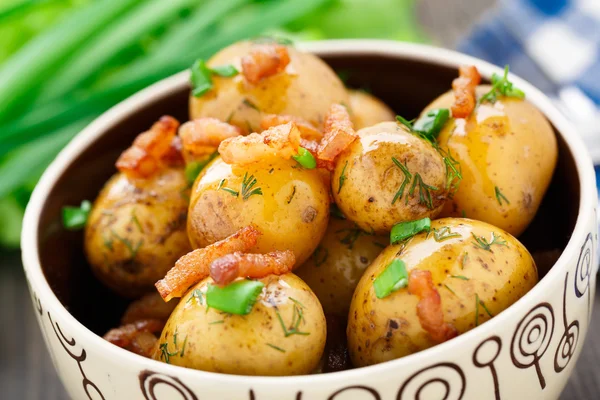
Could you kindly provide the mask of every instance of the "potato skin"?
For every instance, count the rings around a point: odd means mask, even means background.
[[[297,275],[305,281],[317,295],[326,314],[332,314],[346,319],[350,303],[354,290],[365,270],[379,254],[389,243],[389,238],[385,236],[376,236],[361,230],[351,221],[332,217],[324,237],[317,249],[309,259],[296,271]]]
[[[219,156],[202,172],[196,181],[192,190],[187,228],[193,248],[205,247],[234,233],[241,228],[252,224],[262,233],[257,244],[250,252],[264,253],[276,250],[292,250],[296,257],[296,266],[301,265],[316,248],[326,229],[329,218],[329,195],[326,185],[316,169],[311,170],[302,168],[293,160],[275,160],[271,162],[255,163],[243,168],[226,164]],[[242,194],[243,179],[247,172],[247,177],[254,176],[257,181],[253,189],[260,188],[262,193],[249,196],[245,201]],[[237,196],[223,189],[226,188],[240,192]],[[224,179],[222,188],[218,189],[220,182]]]
[[[288,47],[290,62],[283,72],[264,79],[254,85],[247,82],[242,74],[230,78],[213,76],[213,89],[199,98],[190,95],[190,117],[194,119],[204,117],[213,117],[234,124],[247,133],[260,131],[260,120],[262,114],[280,114],[300,117],[320,128],[330,105],[334,103],[349,104],[349,97],[345,87],[334,71],[315,55],[298,51],[292,47]],[[255,44],[249,41],[244,41],[232,45],[224,49],[211,58],[207,64],[211,67],[232,64],[241,71],[240,60],[251,51]]]
[[[349,90],[350,102],[350,109],[353,111],[351,116],[356,130],[371,126],[381,122],[391,121],[395,121],[395,114],[383,101],[372,95],[361,90]]]
[[[376,297],[372,283],[394,258],[403,259],[408,271],[415,269],[431,271],[434,284],[441,298],[445,322],[451,323],[461,334],[473,328],[478,320],[479,325],[490,318],[481,303],[476,309],[476,295],[493,316],[507,308],[531,289],[538,281],[537,269],[531,256],[523,245],[507,233],[486,223],[462,218],[444,218],[432,222],[432,232],[415,235],[404,247],[400,244],[392,245],[385,249],[366,271],[357,287],[352,300],[347,331],[350,354],[355,366],[366,366],[402,357],[436,345],[422,328],[416,313],[418,297],[409,294],[407,288],[401,288],[382,300]],[[506,245],[495,244],[490,247],[491,251],[485,250],[477,245],[472,235],[482,236],[490,241],[492,231],[506,241]],[[460,236],[436,242],[433,229],[448,226],[453,234],[458,232]],[[462,276],[469,279],[465,280],[453,276]]]
[[[487,222],[505,230],[515,236],[520,235],[527,227],[534,217],[549,185],[557,162],[557,143],[552,127],[540,111],[529,102],[514,98],[500,98],[495,105],[486,103],[481,104],[466,121],[463,130],[452,118],[445,126],[438,139],[442,149],[449,149],[454,157],[461,165],[463,178],[459,188],[452,200],[448,201],[440,216],[460,216],[464,213],[467,217]],[[427,108],[449,107],[453,100],[453,95],[447,92]],[[489,91],[489,85],[477,88],[480,95]],[[506,199],[496,195],[496,187]]]
[[[188,201],[188,184],[182,169],[169,168],[148,179],[140,180],[130,180],[122,173],[115,174],[106,184],[95,201],[86,226],[84,244],[86,255],[94,274],[105,284],[120,294],[129,297],[135,297],[152,289],[155,282],[163,277],[174,264],[177,259],[191,250],[186,231],[186,224]]]
[[[394,224],[426,217],[434,218],[439,214],[447,197],[445,165],[441,156],[429,143],[407,131],[396,122],[385,122],[358,131],[359,139],[353,142],[337,159],[332,179],[332,190],[336,203],[347,218],[357,223],[363,230],[380,234],[388,233]],[[431,191],[431,209],[428,202],[420,200],[419,185],[415,186],[411,196],[410,192],[418,173],[424,184],[437,188]],[[406,166],[413,177],[405,186],[403,195],[392,204],[395,196],[406,177],[400,168],[393,161],[393,157]],[[341,178],[343,182],[340,188]]]
[[[182,299],[172,314],[163,331],[153,355],[153,359],[165,361],[165,357],[161,357],[160,344],[168,343],[168,350],[172,354],[186,342],[183,357],[180,353],[169,358],[169,363],[194,369],[232,374],[272,376],[308,374],[317,366],[322,355],[326,339],[326,321],[321,307],[315,295],[303,281],[292,273],[280,276],[272,275],[260,280],[265,284],[265,288],[249,314],[243,316],[224,313],[211,308],[207,310],[204,294],[200,301],[193,296],[194,290],[206,291],[207,284],[212,282],[210,277],[192,287]],[[292,323],[295,313],[294,307],[301,307],[303,318],[299,325],[299,330],[310,335],[293,334],[286,337],[278,317],[277,310],[288,329]],[[178,347],[174,345],[173,336],[176,332]],[[268,345],[275,346],[285,351],[278,350]]]

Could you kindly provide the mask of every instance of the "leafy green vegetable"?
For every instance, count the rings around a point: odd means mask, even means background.
[[[441,109],[433,109],[429,111],[423,116],[414,123],[413,128],[416,131],[418,131],[431,138],[436,139],[444,125],[450,116],[450,110],[442,107]]]
[[[228,313],[240,315],[245,315],[251,312],[253,306],[264,285],[263,282],[251,280],[241,280],[232,283],[222,288],[215,285],[209,285],[206,294],[206,300],[208,306]]]
[[[513,83],[508,80],[509,67],[510,66],[506,65],[504,71],[503,77],[495,73],[493,74],[491,79],[492,87],[489,92],[485,94],[479,99],[478,103],[488,102],[495,103],[500,96],[523,98],[525,97],[525,93],[521,90],[513,86]]]
[[[66,206],[62,208],[62,222],[63,226],[68,230],[79,230],[83,228],[87,222],[88,217],[91,210],[92,205],[90,201],[84,199],[79,207]]]
[[[431,226],[431,221],[428,217],[418,220],[399,223],[394,225],[390,233],[390,243],[393,244],[407,239],[419,233],[424,231],[429,233]]]
[[[382,273],[374,280],[373,285],[377,298],[381,299],[387,297],[393,292],[408,285],[408,274],[405,263],[399,259],[394,259]]]

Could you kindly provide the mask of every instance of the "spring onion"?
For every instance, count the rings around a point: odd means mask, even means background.
[[[84,200],[79,207],[66,206],[62,208],[62,222],[64,227],[68,230],[78,230],[84,227],[87,221],[89,214],[91,210],[91,202],[87,200]]]
[[[240,72],[232,65],[221,65],[223,66],[218,66],[210,69],[210,72],[215,75],[217,75],[223,77],[231,77],[235,76]]]
[[[416,121],[413,126],[413,129],[431,138],[437,138],[441,130],[448,119],[450,115],[449,109],[443,108],[438,109],[433,109],[429,111],[423,116]]]
[[[292,157],[304,168],[308,169],[312,169],[316,168],[316,161],[313,155],[306,149],[302,147],[299,147],[298,154],[293,156]]]
[[[204,60],[199,59],[194,62],[191,68],[191,73],[190,77],[192,85],[192,94],[196,97],[200,97],[210,90],[211,90],[213,86],[212,84],[211,73]]]
[[[253,306],[258,296],[261,292],[264,286],[263,282],[251,280],[240,280],[232,283],[222,288],[215,285],[209,285],[207,290],[206,297],[207,305],[212,308],[228,313],[240,315],[245,315],[251,312]]]
[[[373,285],[377,298],[381,299],[386,297],[396,290],[406,287],[408,283],[408,274],[405,263],[399,259],[394,259],[382,273],[374,280]]]
[[[399,223],[394,225],[391,231],[390,236],[390,241],[392,245],[396,243],[407,239],[419,233],[424,231],[429,232],[431,227],[431,221],[428,217],[418,220]]]

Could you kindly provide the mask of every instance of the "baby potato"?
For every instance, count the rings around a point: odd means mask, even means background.
[[[299,51],[293,47],[287,46],[290,62],[283,72],[264,78],[254,85],[247,81],[241,73],[234,77],[225,77],[213,76],[213,89],[199,97],[190,96],[190,117],[194,119],[204,117],[214,117],[237,126],[243,131],[247,133],[260,131],[261,116],[265,114],[274,114],[289,115],[301,118],[317,127],[321,127],[329,107],[334,103],[349,104],[349,96],[342,82],[331,68],[315,55]],[[233,65],[241,72],[241,58],[247,55],[260,44],[248,40],[231,45],[219,52],[208,61],[208,67]]]
[[[431,232],[418,234],[407,242],[392,245],[385,249],[367,270],[358,284],[351,303],[347,333],[351,358],[355,366],[366,366],[402,357],[436,345],[436,343],[421,325],[417,312],[418,297],[410,294],[408,288],[402,288],[381,299],[376,297],[373,283],[394,259],[401,259],[405,263],[408,274],[413,270],[431,271],[433,283],[439,294],[445,323],[449,323],[461,334],[488,320],[504,310],[530,290],[538,281],[537,268],[531,256],[523,245],[508,233],[486,223],[468,219],[444,218],[431,222]]]
[[[121,173],[115,174],[106,184],[95,201],[86,226],[84,243],[86,255],[94,274],[105,284],[120,294],[129,297],[135,297],[152,289],[155,282],[163,277],[174,264],[177,259],[191,250],[186,231],[186,223],[188,203],[188,186],[183,169],[168,168],[152,177],[141,180],[131,180]]]
[[[395,121],[395,114],[386,104],[376,97],[361,90],[349,90],[350,108],[352,111],[352,119],[356,130],[374,125],[381,122],[391,121]]]
[[[271,275],[260,280],[265,286],[249,314],[239,315],[225,313],[213,308],[207,308],[206,297],[207,286],[213,281],[208,278],[193,286],[180,302],[166,324],[153,355],[154,359],[185,367],[201,370],[232,374],[272,376],[309,374],[318,364],[326,343],[326,323],[323,311],[316,296],[302,280],[290,273],[280,276]]]
[[[314,253],[297,271],[298,276],[308,284],[318,297],[326,314],[333,314],[340,317],[346,318],[354,290],[365,269],[389,243],[389,238],[382,236],[375,236],[368,232],[364,232],[351,221],[332,217],[324,237]]]
[[[294,252],[297,266],[301,265],[314,251],[324,234],[329,220],[329,196],[327,187],[317,170],[301,168],[296,161],[279,159],[251,164],[245,167],[226,164],[219,156],[198,177],[192,190],[187,228],[191,243],[194,248],[204,247],[229,236],[245,226],[253,225],[262,233],[256,246],[249,252],[262,253],[278,250],[290,250]]]
[[[445,166],[442,157],[433,146],[417,136],[410,133],[396,122],[385,122],[357,131],[359,139],[354,141],[337,159],[332,179],[332,191],[337,204],[345,216],[366,231],[381,234],[389,232],[394,224],[426,217],[434,218],[439,214],[448,195]]]
[[[438,138],[441,147],[452,155],[461,165],[463,179],[452,200],[447,202],[440,216],[465,216],[487,222],[505,230],[515,236],[520,235],[527,227],[534,217],[549,185],[557,162],[557,143],[553,129],[542,113],[532,103],[516,98],[501,97],[495,104],[483,103],[466,119],[451,119],[445,125]],[[452,93],[446,93],[431,104],[426,110],[433,108],[449,107],[455,99]],[[489,91],[490,86],[481,86],[477,91],[480,96]]]

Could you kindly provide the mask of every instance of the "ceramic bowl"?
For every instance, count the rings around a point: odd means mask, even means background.
[[[553,124],[559,142],[559,162],[550,188],[532,225],[520,238],[533,253],[558,248],[563,252],[553,266],[540,265],[541,281],[520,300],[488,322],[450,341],[408,357],[364,368],[328,374],[293,377],[257,377],[237,376],[191,370],[140,357],[104,341],[100,335],[117,323],[126,303],[113,295],[93,278],[82,254],[82,232],[67,232],[61,228],[60,213],[62,206],[94,198],[103,184],[114,171],[114,162],[121,151],[129,145],[136,134],[146,129],[163,114],[170,114],[182,120],[187,120],[188,75],[184,72],[153,85],[111,109],[85,129],[64,149],[44,174],[31,199],[26,213],[22,238],[23,260],[38,321],[56,369],[69,393],[74,399],[240,399],[245,400],[440,399],[556,399],[565,385],[583,345],[589,324],[597,270],[596,188],[592,164],[578,135],[541,92],[515,76],[513,81]],[[448,89],[460,64],[475,64],[485,78],[502,71],[488,63],[450,51],[425,46],[383,41],[320,41],[302,46],[324,58],[334,69],[348,72],[350,86],[368,88],[405,117],[411,118],[433,99]]]

